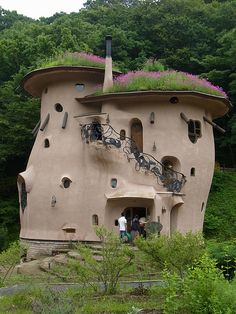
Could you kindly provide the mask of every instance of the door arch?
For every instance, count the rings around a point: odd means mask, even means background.
[[[176,204],[172,209],[170,213],[170,235],[176,232],[177,232],[178,228],[178,217],[179,209],[182,204]]]

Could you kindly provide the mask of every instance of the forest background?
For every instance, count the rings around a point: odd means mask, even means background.
[[[206,78],[214,84],[222,87],[227,93],[231,102],[235,105],[236,99],[236,0],[223,0],[219,1],[201,0],[88,0],[79,12],[68,14],[61,12],[48,18],[32,19],[0,7],[0,250],[6,248],[8,243],[18,237],[19,227],[18,205],[16,185],[17,174],[25,169],[27,160],[34,141],[31,132],[39,119],[39,100],[31,97],[21,88],[20,82],[25,74],[38,67],[42,60],[66,51],[84,51],[104,56],[104,39],[107,34],[113,35],[113,59],[123,72],[140,69],[148,58],[156,59],[162,62],[168,68],[191,73]],[[235,192],[236,186],[236,174],[216,173],[206,215],[205,230],[206,236],[219,236],[225,239],[236,237],[236,230],[235,226],[236,216],[235,210],[236,206]],[[235,106],[228,114],[216,122],[227,131],[225,135],[216,133],[216,160],[222,168],[235,168],[236,162],[236,113]],[[222,227],[230,221],[234,222],[228,229]]]

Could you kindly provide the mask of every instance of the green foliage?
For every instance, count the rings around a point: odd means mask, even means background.
[[[230,172],[215,171],[213,180],[211,190],[208,201],[205,215],[204,228],[204,233],[207,238],[211,238],[215,237],[221,240],[228,240],[236,237],[236,227],[235,229],[236,213],[235,209],[236,207],[236,173],[234,172],[230,173]]]
[[[7,278],[7,277],[11,276],[12,272],[14,268],[20,261],[20,259],[23,253],[23,249],[20,246],[18,242],[15,242],[11,244],[8,249],[7,249],[1,253],[0,254],[0,286],[3,286],[5,281]]]
[[[199,77],[194,77],[185,73],[174,71],[167,71],[158,73],[154,72],[155,73],[150,72],[141,71],[134,73],[130,72],[114,81],[114,85],[106,92],[110,93],[117,92],[124,92],[146,90],[174,91],[193,91],[205,93],[218,96],[224,96],[225,94],[220,89],[215,87],[207,82],[198,78]]]
[[[157,61],[153,59],[150,59],[146,61],[143,67],[143,70],[148,71],[153,71],[162,72],[166,70],[165,66],[159,61]]]
[[[156,235],[151,236],[146,240],[140,236],[135,242],[140,250],[142,251],[151,259],[162,269],[166,267],[170,270],[177,271],[179,276],[183,277],[188,267],[194,265],[195,261],[203,255],[205,251],[205,247],[204,240],[201,234],[197,233],[192,233],[190,232],[184,235],[180,233],[174,233],[171,237],[163,235],[159,237]]]
[[[75,289],[71,288],[66,291],[60,291],[47,285],[45,288],[36,288],[32,287],[28,289],[9,296],[2,296],[0,299],[0,309],[1,313],[16,313],[20,314],[37,313],[44,313],[57,314],[61,313],[70,314],[78,313],[89,314],[107,313],[112,314],[122,314],[130,312],[132,308],[135,309],[139,308],[154,309],[160,308],[156,301],[156,294],[147,298],[145,298],[134,296],[128,291],[124,291],[117,296],[110,295],[104,296],[98,296],[90,293],[90,295],[86,289]]]
[[[38,65],[39,68],[44,68],[56,66],[80,66],[100,68],[104,69],[105,67],[105,59],[91,54],[92,53],[78,52],[73,52],[75,53],[69,52],[65,52],[64,54],[60,54],[56,56],[50,58],[44,61],[41,61]],[[113,70],[118,70],[116,66],[114,64],[113,66]]]
[[[34,313],[47,314],[71,314],[75,313],[75,305],[70,297],[64,293],[57,290],[49,287],[44,287],[46,288],[36,290],[34,293],[34,298],[31,304]]]
[[[63,54],[65,55],[60,55],[54,58],[51,58],[40,64],[39,65],[40,68],[43,68],[57,66],[61,65],[66,66],[84,66],[101,68],[105,69],[105,63],[98,62],[94,61],[79,57],[77,55],[69,54]]]
[[[235,239],[230,241],[219,242],[213,239],[207,241],[207,248],[210,255],[216,262],[217,267],[222,270],[224,275],[226,279],[231,280],[234,278],[236,267],[236,241]]]
[[[166,294],[164,308],[164,314],[187,314],[191,313],[196,314],[233,314],[236,310],[236,286],[230,283],[224,279],[220,271],[216,267],[214,261],[210,259],[207,255],[203,255],[195,266],[188,269],[185,277],[181,279],[176,273],[172,274],[165,270],[164,277],[165,283],[166,285],[164,289]]]
[[[79,281],[85,285],[90,285],[94,290],[98,290],[98,285],[102,284],[102,288],[105,294],[112,294],[116,292],[117,288],[118,282],[123,273],[128,271],[134,257],[133,251],[127,246],[122,244],[117,236],[103,227],[99,227],[95,230],[97,235],[101,241],[101,249],[100,254],[96,260],[93,255],[91,248],[84,245],[80,244],[77,248],[84,262],[75,261],[70,265],[75,268]]]
[[[19,209],[18,200],[14,198],[0,200],[0,251],[6,249],[10,242],[14,241],[18,238],[19,230]]]

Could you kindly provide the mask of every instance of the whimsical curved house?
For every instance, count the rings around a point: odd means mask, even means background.
[[[98,85],[103,83],[105,70],[86,67],[58,66],[30,72],[23,80],[23,87],[32,95],[41,98],[41,121],[35,129],[36,139],[25,171],[19,174],[18,180],[21,226],[20,238],[28,243],[31,257],[37,253],[48,253],[68,245],[69,241],[98,241],[94,229],[94,225],[103,225],[118,232],[116,221],[123,210],[129,222],[135,214],[162,225],[161,233],[170,234],[177,230],[181,232],[202,230],[205,209],[214,169],[214,156],[213,119],[223,116],[228,110],[230,104],[227,98],[189,91],[162,91],[158,90],[108,93],[97,96],[93,95]],[[105,89],[112,85],[111,60],[108,54],[105,81]]]

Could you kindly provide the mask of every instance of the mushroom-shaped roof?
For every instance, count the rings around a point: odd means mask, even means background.
[[[192,74],[181,72],[170,70],[172,71],[164,71],[156,72],[142,71],[130,72],[126,74],[118,76],[115,80],[113,86],[104,93],[99,89],[94,95],[88,96],[83,99],[77,99],[82,103],[96,103],[108,101],[118,102],[122,100],[124,105],[126,98],[130,103],[134,102],[137,103],[141,102],[155,101],[156,103],[166,101],[169,96],[170,101],[177,97],[178,97],[178,102],[186,102],[197,106],[201,106],[207,109],[211,113],[213,118],[220,117],[227,113],[231,105],[225,92],[219,87],[212,84],[208,81]]]
[[[29,73],[25,76],[21,82],[22,87],[31,95],[37,97],[41,97],[42,92],[45,87],[47,87],[50,82],[54,81],[72,79],[77,79],[82,76],[91,77],[91,81],[94,77],[95,78],[103,83],[104,73],[104,69],[92,67],[78,66],[55,66],[46,68],[35,70]],[[121,73],[119,72],[113,72],[114,77]]]
[[[92,80],[103,82],[105,65],[105,59],[101,57],[94,55],[90,53],[80,52],[65,52],[64,54],[56,56],[52,58],[48,59],[40,64],[40,68],[27,74],[23,79],[21,84],[23,88],[33,96],[40,97],[43,89],[51,82],[57,80],[61,80],[74,79],[78,78],[82,76],[86,76]],[[116,75],[121,74],[119,71],[114,71],[113,74]]]
[[[183,102],[188,103],[195,106],[199,106],[203,107],[209,111],[212,115],[213,119],[220,117],[226,114],[231,107],[229,100],[224,97],[211,95],[195,91],[170,91],[150,90],[145,91],[138,91],[124,92],[108,93],[100,95],[89,95],[85,97],[76,99],[83,104],[91,105],[100,104],[105,102],[110,103],[119,103],[119,105],[124,106],[128,101],[130,105],[131,104],[138,105],[138,104],[142,105],[149,102],[155,102],[157,106],[159,103],[170,102],[173,106]]]

